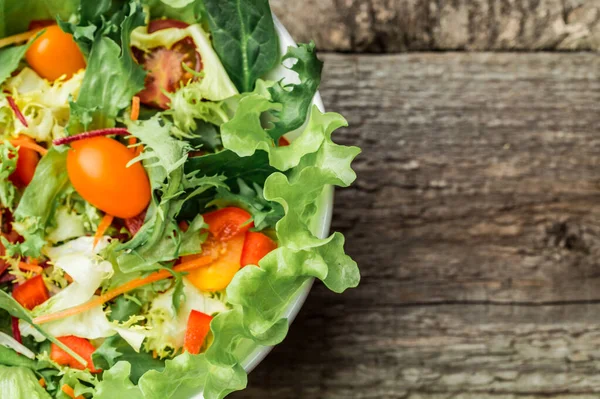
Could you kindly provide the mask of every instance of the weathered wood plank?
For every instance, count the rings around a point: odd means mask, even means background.
[[[320,49],[331,51],[358,52],[394,52],[424,50],[579,50],[590,49],[597,50],[600,46],[600,2],[595,0],[386,0],[271,0],[273,9],[296,38],[302,41],[316,40]]]
[[[348,252],[360,263],[363,279],[360,288],[336,296],[317,286],[287,339],[250,377],[250,388],[234,398],[331,398],[488,399],[539,398],[584,399],[600,397],[599,345],[600,333],[600,141],[597,131],[600,96],[600,57],[590,54],[524,54],[424,53],[392,56],[325,55],[326,67],[322,93],[328,109],[346,114],[351,126],[336,135],[339,142],[359,145],[365,150],[355,164],[359,177],[353,188],[337,191],[333,228],[346,234]]]

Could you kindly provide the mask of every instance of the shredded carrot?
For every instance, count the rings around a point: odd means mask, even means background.
[[[113,215],[105,214],[102,219],[98,226],[97,230],[94,236],[94,241],[93,246],[96,247],[96,246],[101,239],[104,234],[110,226],[112,224],[114,217]]]
[[[86,399],[81,395],[80,395],[76,397],[73,388],[66,384],[64,384],[61,388],[62,391],[68,396],[73,399]]]
[[[46,387],[46,383],[44,378],[40,378],[38,382],[39,382],[39,384],[43,387],[41,388],[45,388]]]
[[[27,41],[35,35],[39,30],[40,29],[34,29],[36,30],[32,30],[0,39],[0,48],[1,48],[14,44]]]
[[[43,156],[44,155],[49,151],[36,143],[26,139],[12,139],[14,140],[10,140],[10,142],[13,146],[27,148],[35,151],[39,153]]]
[[[37,265],[30,264],[23,262],[19,262],[19,269],[26,271],[30,271],[33,272],[37,274],[42,274],[43,272],[43,268]]]
[[[115,289],[108,291],[104,294],[93,299],[83,304],[51,314],[40,316],[32,320],[36,324],[42,324],[72,316],[84,312],[97,306],[100,306],[109,301],[125,293],[148,284],[172,277],[171,272],[163,269],[142,278],[134,279]],[[213,256],[204,256],[188,261],[184,262],[174,267],[172,271],[179,272],[187,272],[210,265],[215,259]]]
[[[138,120],[139,116],[140,108],[140,99],[138,96],[134,96],[132,100],[131,112],[130,117],[131,120],[134,121]]]
[[[155,359],[159,358],[158,357],[157,351],[155,350],[153,350],[152,353],[152,357]]]

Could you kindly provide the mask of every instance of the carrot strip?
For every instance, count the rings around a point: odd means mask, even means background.
[[[46,383],[44,378],[40,378],[38,381],[39,383],[42,387],[43,388],[47,387],[46,386]]]
[[[26,271],[30,271],[35,273],[38,274],[42,274],[43,270],[43,268],[41,266],[29,264],[24,262],[19,262],[19,269]]]
[[[89,301],[83,304],[54,313],[37,317],[33,319],[33,323],[38,324],[42,324],[57,320],[66,318],[86,311],[97,306],[100,306],[109,301],[125,293],[148,284],[168,278],[173,276],[169,270],[160,270],[149,275],[143,278],[134,279],[115,289],[108,291],[104,294]],[[210,256],[204,256],[180,264],[174,267],[172,271],[179,272],[188,272],[209,265],[216,259]]]
[[[33,150],[37,152],[43,156],[44,155],[49,151],[36,143],[29,140],[23,139],[12,139],[14,140],[10,140],[10,142],[13,146],[27,148]]]
[[[35,35],[39,30],[40,29],[34,29],[36,30],[32,30],[18,34],[7,37],[0,39],[0,48],[1,48],[14,44],[27,41]]]
[[[114,217],[113,215],[105,214],[102,219],[98,226],[97,230],[94,236],[94,240],[93,247],[95,248],[98,243],[99,242],[106,231],[110,226],[112,224]]]
[[[140,99],[138,96],[134,96],[132,100],[132,106],[131,110],[130,119],[133,121],[137,121],[139,117],[140,107]]]
[[[64,384],[61,388],[62,391],[68,396],[73,399],[86,399],[81,395],[80,395],[76,397],[73,388],[66,384]]]

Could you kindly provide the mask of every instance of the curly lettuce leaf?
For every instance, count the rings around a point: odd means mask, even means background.
[[[22,367],[9,367],[0,365],[0,391],[3,397],[14,399],[51,399],[51,397],[39,383],[37,378],[32,370]]]
[[[131,363],[124,361],[120,361],[108,369],[104,372],[102,381],[96,385],[96,391],[94,395],[94,399],[112,399],[116,398],[141,399],[145,399],[140,389],[131,382],[130,377],[134,375]],[[97,351],[94,355],[96,356]]]

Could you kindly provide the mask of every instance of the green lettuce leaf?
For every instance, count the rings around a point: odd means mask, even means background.
[[[145,398],[140,389],[130,381],[129,376],[133,373],[131,363],[122,361],[112,366],[111,368],[104,372],[102,381],[96,385],[96,391],[94,395],[94,399],[113,399],[117,398],[138,399],[145,399]]]
[[[13,72],[19,67],[19,65],[30,45],[33,41],[28,44],[19,46],[15,46],[2,49],[0,49],[0,84],[4,83],[5,80],[10,77]]]
[[[40,161],[36,169],[33,179],[24,192],[14,213],[15,220],[13,227],[24,239],[24,243],[14,244],[4,243],[10,255],[19,254],[36,258],[40,256],[42,247],[46,244],[45,235],[46,228],[55,210],[57,203],[57,199],[69,183],[66,167],[66,152],[60,152],[53,146]]]
[[[2,393],[2,397],[13,399],[51,399],[51,397],[41,386],[38,381],[38,379],[30,369],[22,367],[9,367],[0,365],[0,392]]]
[[[92,358],[95,366],[104,370],[112,370],[115,365],[120,361],[121,367],[126,364],[130,364],[129,377],[136,384],[141,376],[150,370],[158,370],[160,371],[164,369],[164,361],[154,358],[150,353],[144,352],[136,352],[124,339],[119,336],[114,336],[106,339],[98,349],[93,353]],[[103,377],[106,379],[106,372]],[[129,363],[123,363],[124,360]]]
[[[205,7],[215,49],[228,73],[240,92],[248,92],[253,90],[257,79],[272,69],[280,60],[278,39],[270,9],[268,0],[204,0]]]
[[[148,5],[150,9],[151,19],[157,19],[165,17],[169,19],[176,19],[185,22],[189,24],[193,24],[201,21],[201,18],[204,13],[204,5],[202,0],[173,0],[175,1],[167,0],[145,0],[144,3]],[[182,2],[188,3],[184,6],[178,7],[176,6],[183,3]]]
[[[129,50],[131,32],[137,27],[145,24],[145,16],[141,3],[132,0],[118,13],[113,15],[109,22],[102,18],[103,26],[95,30],[94,37],[89,53],[86,70],[78,98],[71,107],[71,120],[69,124],[69,132],[114,126],[116,117],[120,111],[130,105],[132,97],[144,88],[144,82],[146,73],[141,66],[137,64]],[[97,18],[96,14],[104,11],[108,8],[106,2],[98,2],[107,6],[99,9],[92,17]],[[115,39],[113,27],[118,27],[119,36]],[[82,13],[87,9],[82,7]],[[77,32],[76,28],[70,30]],[[90,38],[85,36],[86,41]]]
[[[80,0],[30,0],[26,1],[4,1],[0,2],[0,37],[8,36],[26,31],[30,22],[34,20],[54,19],[58,16],[63,19],[67,19],[76,12]]]

